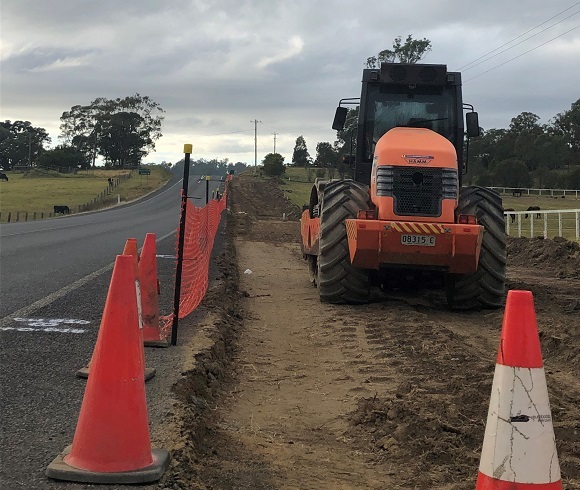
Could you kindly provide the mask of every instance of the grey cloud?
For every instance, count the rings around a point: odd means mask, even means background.
[[[460,2],[456,0],[392,2],[342,0],[332,1],[220,0],[124,1],[54,0],[48,3],[29,0],[2,0],[2,112],[13,119],[34,119],[55,114],[52,130],[58,132],[58,116],[73,105],[88,103],[98,97],[122,97],[137,92],[151,96],[166,110],[165,137],[157,143],[158,157],[172,161],[164,142],[192,135],[245,131],[254,117],[262,120],[260,140],[266,152],[270,150],[271,131],[288,131],[280,136],[280,150],[291,154],[295,137],[304,132],[312,154],[317,141],[332,141],[336,134],[329,128],[337,100],[359,95],[361,74],[366,58],[390,46],[397,35],[429,38],[434,46],[426,61],[446,64],[453,70],[475,59],[570,6],[573,2],[517,1]],[[569,107],[579,96],[580,64],[580,40],[573,48],[560,52],[547,46],[464,84],[464,99],[476,105],[483,127],[506,127],[512,117],[527,109],[546,120]],[[486,63],[464,73],[464,81],[580,23],[580,16],[561,22],[557,27]],[[253,162],[252,132],[206,142],[214,158],[221,140],[223,152],[247,152],[247,159]],[[569,47],[572,39],[580,39],[580,29],[561,38]],[[300,48],[292,51],[293,38]]]

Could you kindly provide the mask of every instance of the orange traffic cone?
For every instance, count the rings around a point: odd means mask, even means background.
[[[144,366],[146,365],[145,360],[145,355],[143,345],[143,322],[142,320],[143,316],[142,305],[141,290],[139,272],[139,265],[138,263],[139,259],[137,245],[137,240],[134,238],[129,238],[126,242],[125,247],[123,251],[123,255],[131,255],[133,259],[132,263],[134,272],[136,294],[137,298],[137,304],[139,328],[142,340],[142,345],[141,352]],[[156,368],[145,368],[145,376],[150,375],[151,378],[156,374]]]
[[[168,347],[169,343],[161,334],[159,326],[159,316],[158,299],[159,293],[157,275],[156,250],[156,245],[155,234],[149,232],[145,238],[139,261],[139,276],[141,289],[142,311],[143,331],[144,345],[151,347]]]
[[[127,256],[131,256],[132,260],[133,273],[135,278],[136,300],[138,315],[138,320],[140,331],[142,333],[142,320],[141,297],[139,281],[139,270],[138,261],[137,240],[134,238],[129,238],[126,242],[122,255]],[[87,366],[80,369],[76,372],[77,377],[87,379],[90,373],[90,367],[92,360]],[[149,368],[145,367],[144,376],[146,382],[155,376],[156,372],[156,368]],[[145,358],[144,351],[142,348],[143,366],[145,366]]]
[[[91,368],[72,445],[66,448],[47,468],[46,475],[55,479],[78,482],[119,484],[151,482],[159,479],[169,464],[169,454],[166,450],[151,449],[144,382],[144,368],[141,354],[142,339],[138,324],[137,307],[132,258],[127,256],[117,256],[99,332]]]
[[[512,290],[508,293],[495,372],[478,476],[476,490],[562,490],[561,479],[538,332],[532,292]]]

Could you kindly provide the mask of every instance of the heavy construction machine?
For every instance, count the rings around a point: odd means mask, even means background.
[[[341,99],[332,128],[343,131],[348,111],[346,105],[355,104],[359,106],[356,142],[354,154],[349,157],[352,179],[317,180],[312,189],[309,202],[301,217],[302,252],[308,260],[311,281],[316,285],[321,301],[333,303],[365,303],[371,298],[371,287],[411,289],[444,287],[450,308],[463,310],[501,307],[504,295],[506,270],[506,238],[501,197],[492,190],[476,186],[462,187],[462,177],[465,172],[469,138],[479,136],[478,115],[470,104],[462,104],[461,73],[447,71],[447,65],[383,63],[380,68],[363,70],[361,98]]]

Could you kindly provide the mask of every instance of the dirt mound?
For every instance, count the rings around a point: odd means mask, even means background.
[[[301,212],[300,208],[287,199],[279,185],[282,180],[278,178],[268,179],[256,178],[249,174],[242,174],[231,182],[230,186],[231,200],[233,204],[233,225],[236,229],[237,234],[257,241],[286,243],[299,241],[300,233],[299,219]]]
[[[24,173],[22,178],[26,179],[45,178],[70,178],[71,174],[63,174],[53,170],[49,170],[40,168],[36,168]]]
[[[350,416],[353,429],[350,435],[354,438],[363,438],[370,443],[373,451],[380,461],[397,468],[397,477],[402,488],[438,488],[448,481],[467,482],[464,486],[458,486],[453,488],[473,488],[472,480],[479,462],[481,442],[481,421],[485,420],[493,370],[493,364],[488,361],[474,358],[465,354],[465,347],[461,338],[446,328],[429,328],[429,336],[425,337],[425,325],[407,326],[401,330],[391,329],[387,334],[383,326],[377,325],[373,334],[406,361],[399,368],[402,381],[392,396],[384,398],[376,397],[359,400],[357,408]]]
[[[577,242],[573,242],[561,237],[557,237],[553,239],[534,238],[530,239],[526,238],[508,238],[508,263],[512,266],[518,266],[533,267],[556,272],[558,277],[563,278],[571,278],[580,279],[580,246]]]
[[[234,210],[237,212],[245,212],[252,220],[259,219],[281,219],[285,213],[287,219],[292,220],[299,220],[301,212],[300,208],[287,199],[277,183],[278,179],[256,178],[247,172],[232,180],[231,185],[232,192],[235,193],[234,204]]]

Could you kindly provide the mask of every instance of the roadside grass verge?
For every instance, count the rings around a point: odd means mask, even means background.
[[[54,171],[34,170],[26,174],[6,172],[10,181],[0,183],[0,222],[7,223],[9,214],[13,223],[18,215],[18,221],[46,218],[54,215],[54,205],[68,206],[72,213],[89,210],[94,210],[115,205],[119,199],[124,202],[138,198],[162,186],[172,175],[161,166],[147,166],[151,171],[150,176],[138,175],[138,171],[122,170],[105,170],[98,169],[79,172],[75,174],[60,174]],[[109,189],[108,178],[113,179],[114,185]]]

